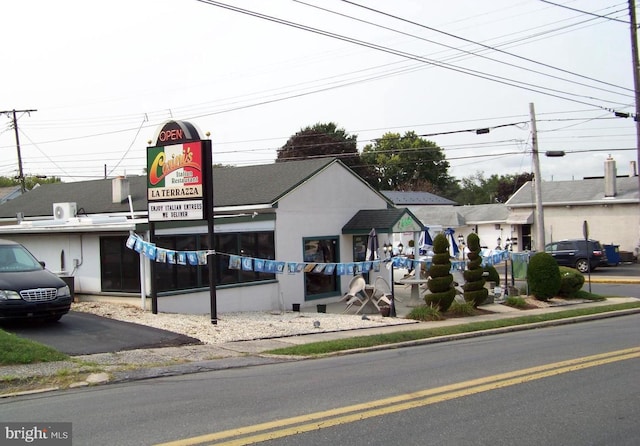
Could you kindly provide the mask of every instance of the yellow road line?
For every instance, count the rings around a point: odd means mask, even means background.
[[[453,384],[344,407],[233,429],[165,443],[156,446],[188,446],[219,441],[240,436],[244,437],[217,444],[226,445],[246,445],[353,422],[423,406],[544,378],[619,361],[640,357],[640,347],[632,348],[543,365]]]

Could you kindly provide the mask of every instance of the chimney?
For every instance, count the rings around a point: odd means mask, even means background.
[[[636,165],[636,161],[630,161],[630,172],[629,176],[631,177],[635,177],[639,174],[637,174]]]
[[[605,197],[615,197],[617,193],[616,188],[616,178],[617,172],[616,167],[615,160],[609,155],[605,162],[605,173],[604,177],[605,185]]]
[[[112,180],[112,203],[116,204],[124,202],[127,198],[130,193],[129,181],[126,177],[122,176],[118,176]]]

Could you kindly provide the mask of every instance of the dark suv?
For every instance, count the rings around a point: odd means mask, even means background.
[[[70,310],[72,299],[69,287],[62,279],[49,271],[21,244],[6,240],[0,240],[0,320],[7,319],[13,319],[36,318],[57,321]]]
[[[587,240],[583,239],[573,239],[571,240],[562,240],[547,244],[545,247],[545,251],[553,256],[560,266],[566,266],[574,268],[583,273],[595,270],[600,264],[607,264],[607,260],[606,255],[599,241],[589,239],[587,249]]]

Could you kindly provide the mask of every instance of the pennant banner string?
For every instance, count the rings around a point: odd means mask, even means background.
[[[378,272],[384,263],[388,269],[392,267],[412,269],[425,267],[429,269],[431,265],[431,260],[418,260],[396,255],[390,259],[379,259],[367,261],[340,263],[335,262],[331,263],[286,261],[280,261],[272,259],[264,259],[210,250],[177,251],[158,247],[153,243],[144,241],[141,236],[131,233],[126,242],[126,246],[145,256],[150,260],[161,263],[195,266],[207,264],[207,256],[216,254],[229,257],[229,269],[280,274],[286,273],[293,274],[304,272],[311,272],[328,275],[354,275],[373,271]],[[512,253],[506,251],[493,251],[482,256],[484,266],[500,263],[511,256],[522,255],[524,253]],[[451,271],[462,270],[466,269],[467,260],[451,260]]]

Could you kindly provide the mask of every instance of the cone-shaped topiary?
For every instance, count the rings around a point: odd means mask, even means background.
[[[465,301],[472,303],[476,307],[485,301],[488,295],[488,290],[484,288],[485,282],[483,275],[484,271],[481,265],[482,261],[480,254],[481,250],[479,236],[472,232],[467,238],[467,245],[469,252],[467,256],[469,260],[467,268],[463,274],[465,281],[463,288]]]
[[[450,272],[451,266],[449,255],[449,243],[444,234],[440,233],[433,240],[433,245],[434,255],[432,259],[432,265],[429,271],[429,278],[427,285],[430,292],[425,295],[425,302],[429,305],[437,306],[441,312],[446,312],[453,302],[455,295],[455,289],[453,286],[453,276]]]
[[[531,257],[527,268],[527,278],[530,291],[536,299],[545,301],[557,295],[561,286],[561,277],[559,267],[554,257],[545,252],[538,252]]]

